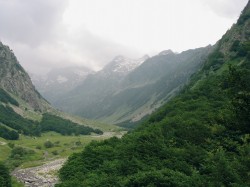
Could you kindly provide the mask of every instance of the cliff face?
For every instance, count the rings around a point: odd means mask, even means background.
[[[9,47],[4,45],[0,42],[0,87],[12,94],[13,94],[20,98],[26,102],[35,110],[41,111],[45,111],[48,107],[49,106],[46,100],[42,98],[42,96],[38,93],[33,85],[29,76],[22,67],[19,63],[17,59],[12,51]]]

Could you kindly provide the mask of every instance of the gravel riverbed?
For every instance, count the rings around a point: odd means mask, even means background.
[[[59,159],[47,163],[43,165],[35,167],[23,169],[18,169],[18,168],[12,172],[12,175],[19,181],[24,183],[26,187],[53,187],[58,181],[57,173],[58,171],[62,166],[66,160],[67,159]]]

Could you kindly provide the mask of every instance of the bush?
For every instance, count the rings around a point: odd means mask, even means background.
[[[10,143],[9,141],[8,146],[13,149],[15,146],[15,144],[14,143]]]
[[[59,151],[55,150],[51,152],[53,155],[58,155],[58,152]]]
[[[42,148],[39,144],[38,146],[37,144],[36,149],[40,149],[39,150]]]
[[[54,147],[54,144],[50,141],[46,141],[44,144],[45,148],[50,148]]]

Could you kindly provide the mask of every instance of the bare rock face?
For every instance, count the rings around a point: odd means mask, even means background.
[[[0,87],[13,94],[20,98],[26,102],[35,110],[41,111],[45,111],[48,106],[48,104],[36,90],[32,83],[30,78],[29,76],[22,67],[17,60],[17,59],[12,51],[9,47],[4,45],[0,42]]]

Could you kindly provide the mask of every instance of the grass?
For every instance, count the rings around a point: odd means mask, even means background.
[[[11,148],[8,145],[8,143],[12,143],[16,146],[21,146],[21,147],[33,150],[35,153],[26,157],[20,168],[25,168],[37,166],[41,165],[46,162],[52,160],[60,158],[65,158],[73,153],[82,151],[84,147],[88,144],[93,140],[99,141],[110,137],[116,135],[120,136],[122,132],[115,132],[102,135],[104,136],[92,135],[68,136],[64,136],[60,134],[53,132],[46,132],[48,133],[43,133],[41,137],[35,137],[25,136],[21,135],[19,140],[8,140],[0,139],[0,142],[4,142],[0,146],[0,161],[6,160],[9,156],[11,152]],[[50,148],[46,148],[43,144],[47,141],[53,142],[54,146]]]
[[[12,180],[12,187],[25,187],[23,183],[19,182],[18,182],[16,178],[12,177],[11,182]]]
[[[100,129],[101,130],[105,132],[110,131],[118,131],[123,130],[122,128],[115,125],[103,123],[98,121],[85,119],[80,117],[69,114],[62,112],[58,111],[54,111],[54,114],[53,112],[51,113],[59,116],[65,119],[68,119],[76,123],[87,126],[94,128]]]
[[[4,161],[7,157],[8,158],[9,155],[11,151],[11,149],[6,143],[5,145],[1,144],[0,145],[0,154],[1,152],[0,157],[0,161]],[[2,142],[1,139],[0,142]]]

